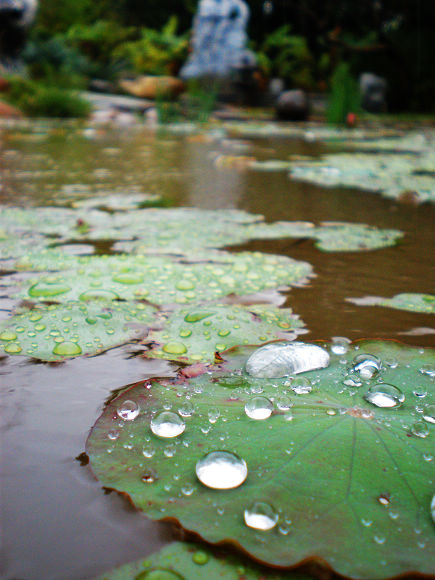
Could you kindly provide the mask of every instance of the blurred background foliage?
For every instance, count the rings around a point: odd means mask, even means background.
[[[264,78],[282,78],[286,88],[300,88],[316,92],[334,91],[334,81],[346,65],[346,78],[356,79],[360,73],[369,71],[386,78],[388,83],[388,105],[390,111],[434,111],[435,76],[433,64],[435,8],[435,0],[367,0],[358,3],[348,0],[247,0],[251,10],[249,30],[251,48],[256,52],[259,67]],[[85,88],[92,78],[115,82],[119,77],[138,74],[165,75],[177,73],[188,52],[191,24],[198,0],[41,0],[36,24],[33,28],[23,56],[33,82],[42,81],[61,88]]]

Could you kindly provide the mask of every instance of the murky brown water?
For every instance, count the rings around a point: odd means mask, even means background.
[[[204,208],[240,208],[265,215],[267,220],[352,221],[401,230],[407,234],[399,247],[359,253],[322,253],[309,241],[288,240],[252,242],[242,248],[282,254],[311,262],[317,275],[307,287],[291,290],[287,302],[307,324],[309,340],[339,335],[354,338],[395,338],[409,344],[426,346],[434,343],[434,334],[415,335],[415,328],[434,328],[433,317],[384,308],[356,306],[345,299],[367,295],[390,296],[402,292],[430,292],[434,286],[433,263],[435,208],[430,205],[415,207],[387,200],[378,195],[348,190],[332,190],[290,181],[286,173],[266,173],[216,168],[213,163],[215,152],[250,155],[263,159],[286,159],[288,155],[318,153],[321,146],[282,138],[250,140],[241,151],[224,141],[203,142],[188,138],[169,136],[157,138],[150,131],[97,129],[72,131],[62,126],[48,128],[43,125],[31,131],[0,130],[0,203],[11,205],[57,205],[92,194],[131,191],[161,193],[174,204]],[[174,367],[164,362],[130,358],[128,345],[94,358],[73,360],[59,365],[31,364],[22,357],[0,358],[2,473],[2,578],[9,580],[85,580],[121,563],[147,555],[175,536],[169,525],[150,522],[115,494],[106,495],[87,469],[73,459],[84,450],[86,437],[112,390],[148,377],[173,372]]]

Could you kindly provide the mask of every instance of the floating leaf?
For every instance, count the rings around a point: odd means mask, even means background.
[[[433,465],[434,394],[432,382],[435,371],[434,353],[390,342],[369,341],[350,348],[344,355],[331,355],[331,366],[289,379],[256,379],[236,371],[207,373],[192,379],[159,380],[137,384],[109,403],[90,435],[87,446],[91,467],[103,485],[128,494],[136,505],[154,519],[172,518],[210,542],[232,541],[260,561],[281,566],[292,566],[307,559],[320,558],[344,576],[355,578],[386,578],[410,572],[432,574],[434,557],[433,524],[429,506],[434,492]],[[154,435],[149,423],[159,420],[163,411],[185,422],[183,433],[170,439]],[[141,409],[136,419],[120,423],[118,411],[127,400]],[[242,353],[231,362],[230,353],[223,354],[231,363],[229,368],[240,369],[249,353]],[[272,402],[272,413],[251,419],[247,409],[269,407]],[[232,489],[219,489],[221,477],[238,479]],[[247,480],[236,477],[238,461],[247,466]],[[377,370],[369,380],[364,361],[369,361]],[[206,462],[210,475],[206,480],[198,467]],[[249,514],[258,514],[253,528]]]
[[[162,201],[162,197],[158,194],[136,193],[125,193],[123,194],[110,194],[97,196],[85,199],[81,199],[72,203],[73,208],[88,209],[106,209],[110,211],[126,211],[149,205],[157,204]]]
[[[245,344],[257,344],[283,337],[294,329],[304,325],[290,309],[280,309],[269,306],[255,305],[250,306],[204,305],[175,311],[169,314],[162,331],[153,331],[147,336],[147,341],[156,342],[151,351],[146,352],[145,356],[152,358],[160,358],[185,362],[198,362],[213,363],[215,358],[215,352],[220,352],[234,346]],[[293,338],[297,335],[293,332],[289,338]]]
[[[162,256],[96,256],[76,258],[76,266],[56,276],[42,276],[23,281],[21,285],[23,289],[19,296],[32,299],[61,301],[70,300],[80,300],[84,301],[105,299],[109,300],[120,299],[127,300],[145,298],[154,304],[187,303],[215,300],[231,294],[248,295],[267,289],[303,283],[312,273],[311,266],[307,262],[296,261],[286,257],[267,254],[246,252],[237,254],[220,254],[221,259],[226,261],[211,263],[186,263]]]
[[[210,580],[233,580],[237,579],[250,580],[279,580],[283,579],[296,580],[309,580],[310,576],[298,572],[282,571],[273,571],[232,555],[213,552],[206,546],[198,544],[175,542],[155,553],[135,562],[127,564],[102,575],[94,580],[197,580],[201,578],[210,578]]]
[[[384,306],[397,309],[430,314],[435,314],[435,295],[414,293],[402,293],[392,297],[391,299],[373,296],[369,296],[360,298],[347,298],[348,301],[358,305],[373,305]]]
[[[32,309],[28,309],[5,320],[0,323],[0,353],[24,355],[47,361],[56,361],[83,355],[95,354],[137,338],[144,336],[147,326],[154,314],[154,307],[140,303],[111,303],[110,307],[80,302],[68,302],[63,305],[39,305]]]

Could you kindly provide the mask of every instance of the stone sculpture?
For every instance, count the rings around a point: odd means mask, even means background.
[[[255,58],[252,52],[246,49],[247,39],[246,29],[249,16],[249,8],[243,0],[201,0],[193,24],[192,54],[180,72],[181,77],[185,79],[198,78],[229,78],[233,72],[245,69],[251,69],[255,67]]]
[[[14,69],[20,53],[24,45],[28,29],[34,21],[37,9],[37,0],[0,0],[0,68]]]

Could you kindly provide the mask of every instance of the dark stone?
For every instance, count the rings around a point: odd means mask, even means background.
[[[360,77],[359,82],[361,94],[361,103],[363,108],[368,112],[377,113],[385,112],[387,109],[386,96],[387,88],[387,84],[386,80],[372,73],[363,73]]]
[[[276,115],[278,119],[290,121],[304,121],[308,119],[309,113],[309,102],[306,93],[301,90],[297,89],[295,90],[288,90],[281,93],[277,100],[275,108],[276,108]]]

